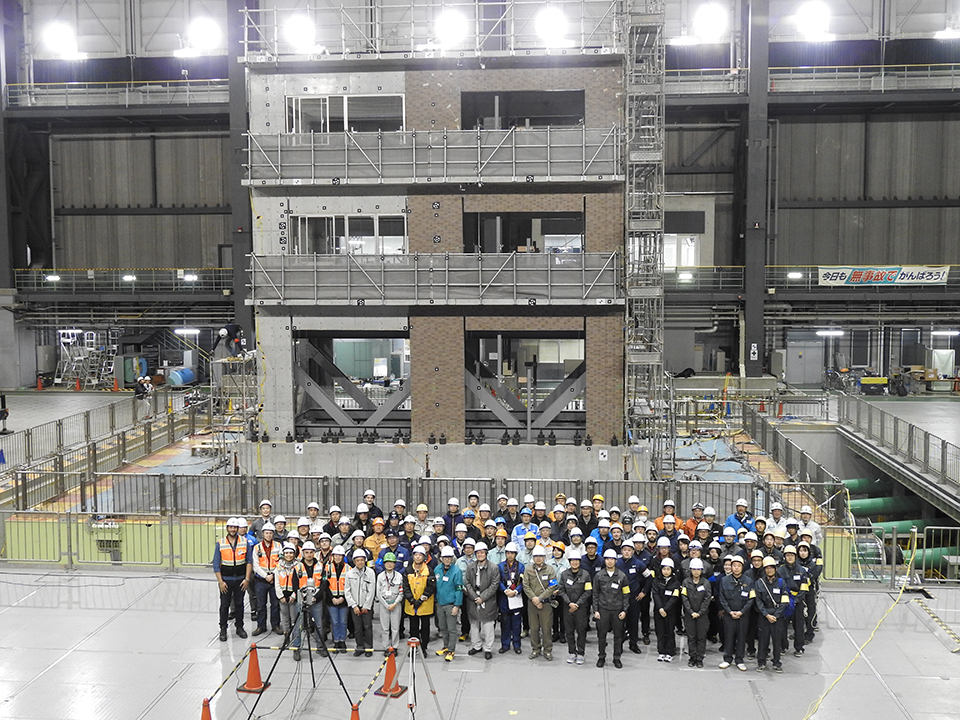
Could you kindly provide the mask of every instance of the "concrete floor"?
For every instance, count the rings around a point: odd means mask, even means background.
[[[175,719],[199,717],[202,699],[212,694],[243,654],[248,643],[232,636],[226,644],[216,639],[216,592],[212,574],[152,576],[132,573],[46,572],[8,568],[0,577],[0,717],[12,719]],[[716,647],[710,645],[705,670],[690,670],[680,658],[671,665],[660,664],[648,647],[641,656],[625,653],[623,670],[595,668],[596,637],[589,635],[586,667],[566,666],[560,647],[552,664],[511,653],[488,661],[461,654],[449,665],[432,655],[427,661],[446,720],[531,720],[562,711],[564,717],[615,718],[639,707],[655,708],[665,702],[673,713],[690,711],[707,718],[799,720],[854,656],[896,596],[883,590],[826,589],[817,640],[803,658],[786,657],[784,675],[718,669]],[[823,720],[838,718],[960,719],[960,653],[950,653],[956,645],[908,595],[894,608],[862,656],[828,695],[814,717]],[[311,691],[309,665],[284,655],[257,709],[258,716],[273,711],[271,717],[347,719],[351,710],[327,660],[315,659],[318,688]],[[256,697],[234,692],[246,675],[245,665],[212,702],[213,719],[245,719]],[[336,665],[352,698],[356,699],[368,685],[382,658],[338,657]],[[439,718],[418,666],[418,713],[422,718]],[[927,604],[945,612],[957,608],[960,589],[933,591],[937,598]],[[377,719],[384,701],[370,694],[359,708],[364,720]],[[384,717],[394,720],[410,716],[404,699],[389,701]],[[259,663],[265,677],[277,655],[273,650],[262,650]]]
[[[894,397],[863,397],[863,399],[875,403],[884,410],[935,435],[956,445],[960,445],[960,397],[955,396],[922,398],[908,397],[904,398]]]
[[[5,393],[10,414],[7,424],[8,430],[19,431],[126,399],[132,396],[132,392],[80,392],[48,389],[42,391],[14,392]]]

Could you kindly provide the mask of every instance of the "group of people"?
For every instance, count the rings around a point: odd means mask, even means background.
[[[675,500],[668,499],[654,518],[636,496],[629,496],[626,509],[607,507],[601,494],[580,502],[558,493],[552,510],[529,494],[520,501],[500,494],[492,508],[472,490],[465,506],[451,496],[445,514],[431,519],[424,503],[410,513],[401,499],[386,513],[377,506],[375,493],[368,489],[352,517],[335,504],[323,518],[318,504],[311,502],[293,527],[265,498],[253,523],[240,516],[226,520],[226,535],[216,543],[213,563],[220,590],[220,641],[226,641],[229,620],[234,620],[238,637],[245,638],[243,595],[249,595],[254,637],[271,631],[283,636],[298,661],[306,628],[317,652],[347,651],[347,637],[355,639],[354,656],[374,654],[373,615],[378,616],[381,648],[398,647],[402,636],[417,637],[426,656],[434,625],[440,637],[437,655],[452,663],[459,643],[466,642],[468,655],[492,659],[499,621],[499,653],[523,653],[522,638],[528,638],[531,659],[553,660],[553,643],[566,643],[568,664],[584,665],[587,634],[592,624],[597,634],[597,667],[605,667],[609,647],[614,667],[621,668],[624,646],[637,655],[655,637],[659,662],[672,662],[678,654],[677,635],[687,636],[688,666],[703,668],[708,642],[720,643],[721,667],[745,671],[747,658],[780,673],[792,631],[794,655],[800,657],[816,634],[822,534],[810,506],[802,506],[799,518],[787,517],[781,504],[772,503],[769,517],[754,517],[743,497],[721,524],[715,509],[695,502],[687,519],[678,515]]]

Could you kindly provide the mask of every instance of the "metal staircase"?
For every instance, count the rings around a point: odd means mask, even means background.
[[[664,75],[665,65],[664,0],[633,0],[628,7],[626,22],[625,83],[625,143],[626,187],[625,210],[625,284],[626,306],[625,331],[625,417],[632,444],[648,444],[650,448],[652,477],[660,478],[670,471],[671,407],[667,400],[663,361],[663,208],[664,186]]]

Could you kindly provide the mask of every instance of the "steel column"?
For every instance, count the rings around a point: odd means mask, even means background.
[[[242,184],[245,171],[243,166],[246,159],[246,140],[244,136],[248,129],[246,86],[246,65],[236,61],[236,56],[243,46],[246,0],[227,0],[227,28],[229,107],[229,123],[230,127],[228,175],[231,216],[234,315],[235,321],[243,327],[247,338],[254,338],[254,315],[252,306],[246,306],[248,254],[252,252],[252,223],[249,192]]]

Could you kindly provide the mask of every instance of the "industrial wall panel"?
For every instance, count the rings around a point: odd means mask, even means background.
[[[927,117],[919,116],[899,116],[888,121],[870,121],[867,132],[868,168],[866,195],[879,199],[883,197],[905,199],[909,197],[956,197],[960,192],[960,131],[960,119],[936,115]]]
[[[75,32],[78,52],[97,57],[124,56],[128,51],[126,27],[129,10],[128,3],[123,0],[32,0],[25,4],[24,23],[25,36],[30,44],[28,50],[37,59],[56,58],[59,54],[48,49],[43,41],[44,30],[53,22],[63,23]]]
[[[96,139],[92,138],[80,139],[55,138],[53,145],[53,179],[54,203],[56,207],[148,206],[153,204],[153,163],[151,155],[151,142],[150,138]]]
[[[220,30],[219,36],[210,38],[211,52],[226,53],[226,35],[227,7],[226,0],[138,0],[133,3],[136,14],[135,31],[136,55],[170,55],[180,49],[194,49],[194,43],[202,38],[192,38],[189,31],[190,22],[198,18],[208,18],[214,21]]]
[[[780,124],[778,153],[779,167],[779,194],[781,198],[806,200],[810,198],[838,199],[855,198],[862,194],[864,167],[864,124],[858,120],[836,122],[784,123]]]
[[[157,138],[156,145],[157,200],[160,205],[215,206],[229,204],[226,183],[229,162],[228,139],[219,137],[185,137],[181,138]]]
[[[218,245],[230,242],[229,216],[217,215],[164,215],[160,216],[70,216],[58,218],[57,225],[58,266],[62,268],[185,268],[214,267],[219,266]]]
[[[718,129],[707,125],[705,129],[684,127],[672,129],[668,128],[665,134],[665,163],[668,174],[671,168],[700,168],[709,169],[733,167],[736,150],[736,142],[738,134],[735,129],[729,128]]]

